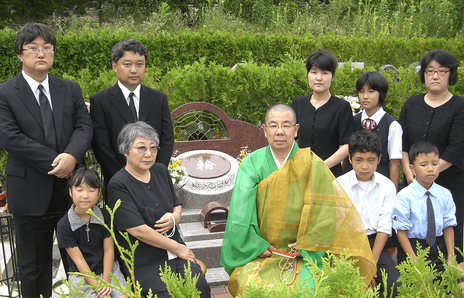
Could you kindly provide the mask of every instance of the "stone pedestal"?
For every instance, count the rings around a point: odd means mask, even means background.
[[[223,152],[212,150],[194,150],[179,155],[176,158],[182,161],[183,165],[187,169],[188,177],[184,177],[180,184],[185,184],[181,189],[177,191],[177,195],[182,202],[183,209],[202,209],[204,205],[212,201],[218,201],[226,206],[230,206],[230,200],[238,167],[238,163],[235,158]]]

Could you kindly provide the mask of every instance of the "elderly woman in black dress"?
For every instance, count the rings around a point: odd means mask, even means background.
[[[125,126],[121,131],[118,137],[119,150],[126,156],[126,166],[113,176],[108,185],[109,205],[113,208],[117,200],[121,200],[121,204],[115,214],[114,222],[117,230],[128,232],[132,243],[139,239],[139,245],[135,252],[135,278],[141,285],[143,295],[147,295],[150,289],[160,297],[170,297],[166,289],[166,285],[160,280],[160,265],[163,269],[166,262],[172,271],[184,275],[184,266],[190,261],[193,275],[200,275],[196,287],[202,292],[200,297],[210,297],[210,289],[192,251],[186,247],[174,225],[180,221],[182,206],[175,193],[171,178],[167,169],[164,165],[155,163],[159,141],[156,131],[149,125],[140,121]],[[117,233],[120,246],[121,245],[128,249],[128,243]],[[127,267],[122,266],[124,273],[128,275]]]
[[[405,102],[400,115],[399,121],[403,129],[403,152],[402,167],[407,183],[411,183],[414,178],[409,166],[409,149],[415,143],[421,141],[430,141],[438,147],[440,155],[439,165],[440,174],[435,182],[451,191],[456,207],[456,216],[458,225],[454,229],[456,246],[462,250],[463,244],[464,190],[464,167],[463,163],[464,143],[464,98],[450,93],[448,87],[457,83],[458,79],[457,70],[459,62],[452,54],[444,50],[433,50],[422,56],[420,74],[421,82],[425,84],[428,89],[427,93],[412,96]],[[458,261],[463,258],[457,253]]]
[[[300,126],[298,133],[298,144],[300,148],[310,147],[326,164],[337,178],[343,173],[341,163],[348,155],[348,142],[350,137],[354,130],[354,123],[350,103],[331,94],[329,89],[334,78],[336,69],[338,65],[336,57],[328,50],[314,52],[309,55],[306,61],[306,67],[308,74],[308,83],[314,94],[301,96],[294,98],[291,105],[295,111],[297,116],[297,122]]]

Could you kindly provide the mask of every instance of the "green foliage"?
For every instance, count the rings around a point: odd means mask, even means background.
[[[178,67],[190,66],[204,59],[201,63],[208,64],[213,63],[230,67],[237,63],[251,61],[259,65],[267,65],[278,68],[289,54],[294,59],[304,60],[312,51],[320,49],[329,49],[338,57],[339,61],[355,61],[364,62],[366,66],[378,69],[381,65],[391,64],[397,67],[408,67],[411,63],[420,61],[421,57],[429,50],[439,48],[447,50],[456,55],[459,60],[464,61],[464,39],[458,37],[454,39],[432,38],[427,39],[386,37],[372,38],[348,36],[344,37],[332,34],[321,35],[317,38],[311,35],[293,36],[282,34],[254,34],[239,30],[233,33],[208,29],[197,31],[184,31],[173,36],[155,28],[149,35],[134,35],[127,28],[131,26],[124,26],[116,30],[109,27],[100,29],[84,28],[79,34],[69,33],[58,37],[58,44],[53,66],[49,72],[55,76],[85,77],[87,81],[96,81],[100,75],[105,76],[97,83],[103,85],[113,78],[108,75],[112,72],[111,49],[114,44],[126,38],[137,38],[148,48],[149,54],[147,65],[158,70],[157,78]],[[0,62],[0,82],[6,81],[20,73],[21,65],[12,48],[15,34],[12,30],[0,31],[0,52],[4,58]]]
[[[185,273],[185,277],[182,277],[180,274],[172,272],[170,267],[165,264],[165,268],[163,271],[160,265],[160,277],[163,282],[167,285],[168,292],[171,297],[182,298],[192,298],[199,297],[201,293],[196,287],[199,275],[192,277],[191,266],[189,261],[187,267],[184,266]]]
[[[243,296],[237,296],[243,298],[250,298],[273,297],[277,298],[284,297],[326,298],[333,297],[371,298],[378,297],[378,290],[379,286],[374,290],[370,288],[366,289],[364,278],[360,276],[358,268],[354,266],[356,260],[351,259],[347,249],[344,253],[338,256],[329,253],[322,260],[322,269],[320,269],[315,261],[306,259],[305,261],[308,265],[315,285],[311,287],[306,286],[294,287],[287,287],[284,283],[279,286],[268,287],[270,286],[255,284],[256,276],[251,278],[247,283]]]
[[[370,288],[366,289],[366,286],[364,282],[364,277],[360,276],[358,268],[354,266],[357,260],[351,259],[348,250],[345,250],[345,252],[339,256],[328,254],[328,256],[322,259],[322,269],[319,269],[315,261],[309,259],[310,269],[315,284],[313,293],[309,293],[308,297],[365,297],[367,298],[378,297],[378,287],[374,290]]]
[[[272,298],[280,298],[284,297],[289,298],[299,298],[305,296],[300,296],[299,290],[293,287],[289,287],[285,284],[282,283],[276,286],[268,287],[270,286],[265,286],[257,284],[256,280],[256,276],[252,276],[249,280],[247,285],[244,291],[244,295],[238,295],[237,298],[257,298],[261,297]]]
[[[443,257],[441,251],[439,256],[444,265],[444,273],[437,272],[435,265],[430,265],[430,261],[426,261],[430,248],[422,249],[419,243],[417,245],[417,261],[413,260],[408,254],[407,260],[397,266],[400,273],[399,282],[403,283],[398,289],[398,297],[457,297],[463,297],[464,293],[464,289],[459,286],[458,281],[462,276],[462,271],[459,269],[455,257],[451,266]]]

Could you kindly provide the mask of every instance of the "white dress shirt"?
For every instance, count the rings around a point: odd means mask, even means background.
[[[39,85],[42,85],[44,89],[44,93],[46,96],[49,102],[52,112],[53,110],[53,106],[52,104],[50,91],[49,84],[49,80],[48,73],[46,77],[43,82],[38,82],[28,75],[22,69],[22,74],[35,96],[37,102],[40,107],[40,102],[39,98],[40,94],[40,90],[38,88]]]
[[[134,94],[133,98],[136,111],[137,114],[137,118],[139,118],[140,93],[141,85],[140,83],[134,90],[135,91],[131,91],[126,87],[118,80],[118,85],[120,88],[129,107],[130,98],[129,100],[129,97],[130,93],[133,92]]]
[[[390,160],[393,159],[402,159],[402,137],[403,131],[401,126],[398,121],[393,121],[390,125],[388,132],[388,144],[387,148]],[[367,118],[374,120],[378,125],[382,118],[386,113],[381,106],[380,108],[372,117],[368,117],[367,113],[363,109],[361,117],[361,124]]]
[[[391,235],[392,225],[392,219],[391,215],[396,193],[396,188],[393,182],[381,174],[374,172],[370,184],[364,189],[365,183],[360,183],[357,178],[354,170],[351,171],[337,178],[338,181],[348,195],[355,206],[362,219],[367,235],[376,234],[374,233],[380,232]]]

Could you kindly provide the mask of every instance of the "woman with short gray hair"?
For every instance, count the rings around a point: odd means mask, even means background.
[[[126,158],[126,166],[113,176],[108,185],[108,199],[110,207],[114,208],[115,203],[120,200],[121,204],[115,213],[114,222],[115,226],[118,231],[128,232],[132,244],[139,239],[139,244],[135,252],[135,278],[142,288],[142,295],[147,296],[150,289],[160,298],[165,297],[170,297],[165,285],[160,278],[160,265],[163,269],[167,263],[172,272],[179,273],[184,277],[184,266],[191,262],[192,276],[200,275],[196,285],[201,292],[201,297],[210,297],[210,288],[207,283],[193,252],[186,246],[175,226],[180,220],[182,209],[181,202],[176,196],[170,175],[165,165],[155,162],[159,147],[159,139],[155,130],[149,125],[141,121],[125,125],[118,136],[118,146],[120,151]],[[118,243],[126,249],[130,250],[128,242],[117,232]],[[126,276],[130,276],[128,269],[124,265],[120,267]]]

